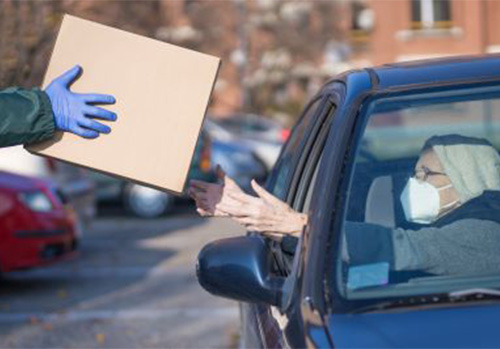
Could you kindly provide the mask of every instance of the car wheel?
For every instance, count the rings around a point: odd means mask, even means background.
[[[125,189],[124,201],[126,209],[131,213],[138,217],[145,218],[154,218],[162,215],[171,210],[174,202],[174,196],[151,188],[135,184],[129,184]]]

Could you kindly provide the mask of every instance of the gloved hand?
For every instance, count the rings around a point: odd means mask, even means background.
[[[115,103],[115,99],[112,95],[96,94],[81,94],[70,92],[70,85],[77,79],[81,72],[81,67],[77,65],[52,81],[45,90],[51,102],[55,120],[56,129],[71,132],[85,138],[97,138],[100,133],[111,133],[110,127],[94,120],[94,118],[115,121],[117,117],[115,113],[93,105],[96,104],[111,104]]]

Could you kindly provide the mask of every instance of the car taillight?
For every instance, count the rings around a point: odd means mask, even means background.
[[[51,212],[54,208],[54,207],[50,199],[46,194],[41,191],[34,191],[32,192],[26,192],[19,194],[20,199],[27,207],[33,211],[38,212]]]
[[[282,129],[281,134],[282,141],[284,142],[289,138],[290,134],[290,129],[286,128],[288,129]]]

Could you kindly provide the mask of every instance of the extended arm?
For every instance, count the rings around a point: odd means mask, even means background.
[[[258,196],[254,197],[243,192],[234,181],[219,170],[218,174],[221,184],[216,184],[199,181],[192,181],[189,193],[196,202],[199,213],[204,216],[223,216],[230,217],[249,230],[263,233],[282,234],[300,234],[303,228],[307,223],[307,215],[295,211],[286,204],[269,193],[254,181],[252,181],[252,187]]]
[[[67,131],[86,138],[96,138],[101,133],[110,133],[110,127],[95,120],[99,119],[111,121],[117,120],[115,113],[94,105],[97,104],[111,104],[115,102],[114,96],[98,94],[83,94],[73,93],[70,89],[71,84],[77,80],[82,71],[81,67],[76,66],[52,81],[45,91],[37,89],[10,88],[0,91],[0,147],[38,142],[51,138],[56,130]]]
[[[29,90],[18,88],[11,88],[0,91],[0,147],[3,147],[42,141],[51,137],[55,130],[55,123],[50,101],[47,95],[42,91],[38,89]]]

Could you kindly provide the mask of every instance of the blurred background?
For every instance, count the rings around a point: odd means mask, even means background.
[[[362,0],[296,1],[263,0],[53,1],[22,1],[2,0],[0,4],[0,89],[10,86],[36,87],[41,85],[63,14],[67,13],[146,36],[221,57],[223,62],[191,168],[189,177],[211,181],[217,163],[247,191],[252,178],[264,182],[302,109],[325,82],[343,71],[387,63],[454,55],[500,52],[500,0]],[[197,217],[190,201],[127,182],[28,154],[22,147],[0,149],[0,347],[44,348],[61,347],[159,348],[170,347],[234,347],[238,345],[238,309],[234,303],[210,296],[198,286],[194,273],[195,258],[200,248],[210,240],[245,233],[241,228],[223,219],[206,220]]]

